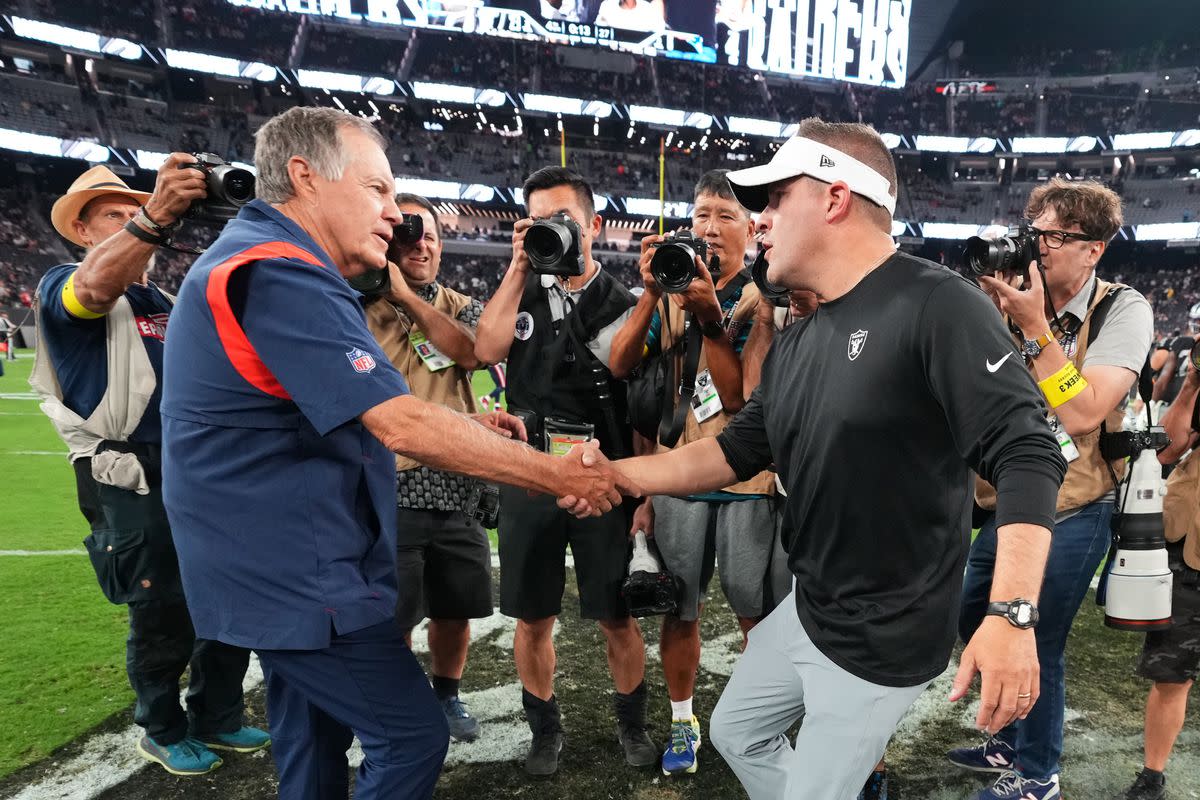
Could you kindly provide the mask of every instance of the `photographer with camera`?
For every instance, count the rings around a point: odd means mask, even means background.
[[[672,358],[670,388],[658,402],[668,409],[654,408],[647,416],[655,423],[666,414],[675,429],[653,435],[659,453],[719,434],[755,388],[745,380],[743,353],[751,333],[761,323],[759,309],[768,309],[767,328],[773,330],[773,305],[762,301],[745,265],[745,253],[754,233],[750,214],[735,198],[723,169],[704,174],[695,187],[692,230],[664,237],[651,235],[642,239],[641,272],[645,289],[631,316],[614,338],[611,364],[615,376],[625,377],[642,364],[661,357]],[[790,575],[778,536],[774,500],[774,474],[766,470],[749,479],[706,494],[652,497],[636,512],[632,532],[641,529],[653,535],[665,568],[684,582],[678,613],[664,616],[659,648],[672,709],[671,737],[661,760],[664,774],[695,773],[702,736],[692,701],[701,651],[699,618],[715,565],[719,564],[722,589],[744,635],[790,591]],[[672,389],[681,381],[693,381],[696,390],[681,397]],[[755,349],[755,375],[766,347]],[[706,262],[717,268],[715,279]]]
[[[1175,400],[1160,421],[1172,443],[1157,454],[1161,465],[1176,464],[1167,480],[1162,511],[1172,577],[1172,625],[1168,630],[1147,632],[1136,674],[1153,682],[1146,701],[1144,732],[1144,763],[1132,786],[1120,797],[1124,800],[1162,800],[1166,795],[1164,770],[1186,718],[1189,692],[1200,674],[1200,453],[1195,448],[1200,442],[1200,406],[1200,377],[1193,352],[1183,355],[1186,373]]]
[[[515,223],[512,260],[499,288],[486,306],[478,326],[475,353],[484,364],[508,359],[508,410],[524,420],[531,441],[552,454],[561,454],[573,443],[598,439],[599,448],[612,457],[628,455],[632,436],[625,419],[625,388],[609,371],[613,339],[635,302],[632,294],[596,262],[591,251],[603,221],[595,211],[591,186],[578,174],[561,167],[546,167],[532,174],[522,188],[529,217]],[[618,735],[627,764],[649,767],[658,755],[646,732],[645,650],[641,632],[619,591],[626,574],[628,516],[616,510],[594,519],[574,520],[550,499],[502,488],[499,524],[500,612],[518,619],[513,653],[523,689],[523,705],[533,736],[524,768],[532,775],[554,774],[564,739],[554,688],[555,654],[552,635],[565,584],[564,557],[568,543],[572,549],[582,618],[596,620],[606,639],[608,661],[614,682]]]
[[[472,496],[484,485],[471,478],[430,468],[404,456],[397,456],[397,569],[400,594],[395,615],[411,646],[411,629],[429,616],[428,641],[432,664],[430,678],[454,740],[475,741],[480,727],[459,699],[459,687],[468,654],[471,619],[492,615],[490,543],[486,532],[469,508]],[[426,197],[401,193],[395,200],[405,219],[419,222],[411,233],[397,225],[388,255],[388,281],[366,303],[367,324],[388,360],[400,371],[413,395],[469,415],[476,411],[471,382],[472,371],[480,365],[474,354],[474,332],[484,305],[437,282],[442,254],[442,226],[434,207]],[[507,431],[506,424],[524,438],[520,423],[499,409],[477,418],[496,430]]]
[[[979,281],[1009,322],[1013,337],[1050,410],[1050,424],[1069,467],[1057,497],[1054,533],[1046,566],[1036,630],[1041,693],[1027,717],[998,731],[984,744],[950,751],[949,761],[967,770],[1002,773],[994,785],[977,794],[978,800],[1017,797],[1038,799],[1058,797],[1065,700],[1064,652],[1071,624],[1110,545],[1117,480],[1125,473],[1125,459],[1105,460],[1100,451],[1101,433],[1121,431],[1128,394],[1146,359],[1153,335],[1153,314],[1147,301],[1135,290],[1096,278],[1095,267],[1122,223],[1121,200],[1115,193],[1094,181],[1074,182],[1055,178],[1032,191],[1024,211],[1032,223],[1004,241],[968,244],[980,246],[971,266],[978,272],[1004,268],[999,277],[983,274]],[[989,513],[972,545],[965,574],[959,628],[963,641],[969,640],[986,616],[1002,611],[989,602],[996,559],[996,515]],[[981,480],[976,489],[976,503],[988,512],[997,509],[996,490]],[[984,381],[1015,354],[998,352],[987,360]],[[1003,257],[990,259],[982,255],[987,248]]]
[[[77,481],[79,507],[93,531],[84,541],[101,587],[110,603],[128,605],[130,630],[126,648],[126,668],[136,699],[134,721],[146,731],[136,746],[141,755],[177,775],[202,775],[222,765],[214,749],[254,751],[271,743],[265,731],[243,726],[242,682],[250,655],[245,649],[195,635],[183,591],[170,525],[163,505],[160,474],[161,420],[160,415],[164,338],[174,300],[149,279],[162,230],[171,228],[192,206],[206,198],[206,174],[190,167],[195,156],[174,152],[159,169],[153,194],[133,190],[105,166],[95,166],[78,178],[52,208],[52,222],[62,237],[88,251],[82,262],[50,268],[37,287],[35,304],[39,341],[30,383],[43,399],[42,407],[67,445]],[[179,705],[179,678],[191,666],[187,714]]]

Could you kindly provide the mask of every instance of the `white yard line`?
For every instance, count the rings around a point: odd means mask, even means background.
[[[40,556],[79,556],[87,554],[86,550],[80,549],[66,549],[62,550],[0,550],[0,557],[8,556],[13,557]]]

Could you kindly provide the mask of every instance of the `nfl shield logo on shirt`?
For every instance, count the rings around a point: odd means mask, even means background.
[[[372,355],[360,349],[356,348],[346,353],[346,355],[355,371],[361,373],[369,373],[376,367],[376,363]]]
[[[848,347],[847,354],[850,361],[856,360],[861,353],[865,344],[865,341],[868,335],[868,331],[864,330],[858,330],[850,335],[848,343]]]

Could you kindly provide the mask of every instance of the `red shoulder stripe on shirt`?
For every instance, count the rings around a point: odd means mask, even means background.
[[[213,316],[218,336],[223,348],[237,372],[254,387],[267,394],[283,399],[291,399],[289,394],[262,361],[237,320],[230,305],[227,290],[229,279],[238,268],[255,261],[276,258],[292,258],[323,268],[321,262],[309,252],[287,242],[267,242],[238,253],[216,267],[210,273],[206,289],[206,297]]]

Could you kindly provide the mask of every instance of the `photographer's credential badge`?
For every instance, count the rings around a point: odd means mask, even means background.
[[[414,329],[409,334],[409,340],[424,364],[431,372],[437,372],[455,364],[451,358],[440,351],[421,331]]]
[[[868,335],[868,331],[860,329],[849,336],[847,354],[850,361],[856,360],[861,353]]]
[[[695,390],[691,401],[692,411],[698,424],[702,423],[719,413],[724,408],[711,376],[710,370],[706,369],[697,376],[695,384]]]

